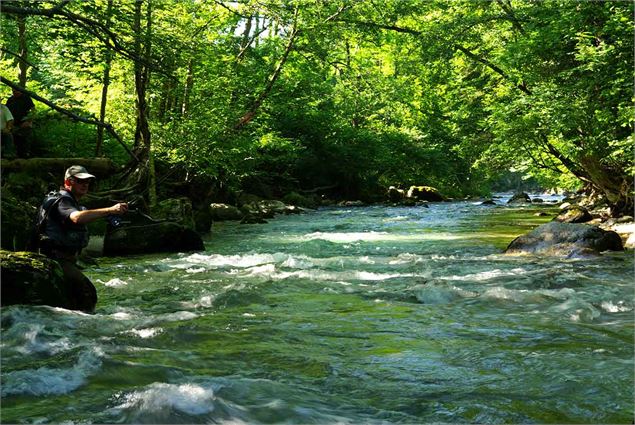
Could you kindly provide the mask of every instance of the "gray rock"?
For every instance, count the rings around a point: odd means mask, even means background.
[[[529,253],[536,253],[567,256],[586,254],[597,254],[603,251],[623,251],[622,239],[618,234],[612,231],[607,231],[595,226],[591,226],[583,224],[563,223],[553,221],[540,226],[526,234],[518,237],[511,242],[505,252],[510,254]]]
[[[218,221],[241,220],[245,214],[241,210],[236,207],[230,205],[219,203],[212,203],[209,207],[210,212],[212,220]]]

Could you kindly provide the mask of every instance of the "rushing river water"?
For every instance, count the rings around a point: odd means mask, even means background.
[[[48,307],[11,307],[2,309],[2,422],[147,423],[546,423],[632,423],[634,375],[634,277],[632,252],[607,254],[595,259],[567,259],[502,255],[502,250],[512,238],[549,219],[534,217],[538,207],[483,207],[467,201],[409,208],[383,207],[329,208],[297,216],[281,217],[262,225],[217,224],[206,242],[207,252],[99,260],[101,264],[86,271],[99,290],[97,314],[89,315]]]

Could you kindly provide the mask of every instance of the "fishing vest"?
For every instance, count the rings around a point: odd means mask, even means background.
[[[54,210],[62,199],[67,199],[76,208],[81,211],[85,209],[79,205],[74,197],[67,190],[61,190],[57,192],[50,192],[45,198],[38,212],[39,225],[41,237],[41,244],[52,248],[76,253],[88,245],[89,234],[86,225],[69,222],[63,222]]]

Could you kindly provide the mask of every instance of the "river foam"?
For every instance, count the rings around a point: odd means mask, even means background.
[[[209,413],[214,410],[214,402],[216,398],[213,390],[199,385],[187,383],[181,384],[154,383],[142,389],[128,393],[119,397],[118,404],[110,410],[114,414],[119,414],[121,410],[125,410],[134,411],[137,415],[154,414],[164,414],[176,412],[184,413],[190,415],[200,415]]]

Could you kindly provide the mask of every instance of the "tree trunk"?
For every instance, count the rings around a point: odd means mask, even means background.
[[[145,35],[142,31],[141,23],[142,17],[142,1],[135,1],[134,25],[135,39],[135,53],[140,57],[144,57],[144,64],[139,61],[135,62],[136,117],[136,123],[134,147],[134,151],[141,160],[145,169],[139,169],[139,181],[145,181],[148,188],[148,194],[149,202],[152,207],[156,202],[156,185],[153,162],[151,158],[151,137],[148,120],[149,114],[148,104],[146,98],[147,87],[149,80],[149,69],[146,63],[150,57],[151,49],[151,1],[147,2]]]
[[[28,62],[28,51],[26,37],[26,20],[25,16],[17,16],[18,29],[19,55],[20,59],[18,63],[19,73],[18,79],[19,83],[22,87],[26,87],[27,78]]]
[[[142,160],[147,160],[150,144],[150,136],[148,120],[148,105],[146,99],[146,95],[148,72],[147,67],[140,61],[136,61],[134,68],[135,75],[136,105],[136,123],[134,145],[135,154]],[[135,1],[134,27],[135,35],[135,54],[141,58],[143,51],[143,40],[144,36],[141,29],[142,1]],[[149,46],[145,45],[145,51],[149,50]],[[149,44],[149,39],[145,42]]]
[[[103,124],[105,121],[107,101],[108,89],[110,82],[110,72],[112,60],[112,53],[110,49],[106,49],[105,54],[105,66],[103,76],[103,82],[101,100],[99,121]],[[104,128],[100,125],[97,130],[97,136],[95,156],[100,156],[101,152],[101,148],[103,141]],[[106,16],[106,24],[109,25],[112,13],[113,0],[108,0]]]
[[[194,77],[193,72],[193,59],[190,59],[188,63],[188,69],[186,82],[184,90],[184,95],[182,107],[181,112],[183,116],[187,115],[189,111],[190,99],[190,95],[193,88],[193,81]]]
[[[610,206],[612,217],[620,216],[625,214],[632,215],[634,206],[633,191],[633,180],[622,170],[618,170],[612,169],[601,162],[599,158],[591,156],[586,156],[580,159],[580,163],[587,174],[591,185],[602,193],[603,193]]]
[[[149,185],[148,197],[149,199],[149,206],[154,207],[157,203],[156,180],[155,164],[151,146],[151,137],[148,120],[149,114],[149,109],[146,103],[145,120],[145,126],[146,136],[145,140],[147,145],[148,157]],[[151,59],[152,11],[152,4],[151,0],[148,0],[147,6],[145,52],[144,56],[147,64],[150,64]],[[146,89],[150,82],[150,68],[148,65],[144,65],[144,77],[145,81],[144,86],[144,94]]]

